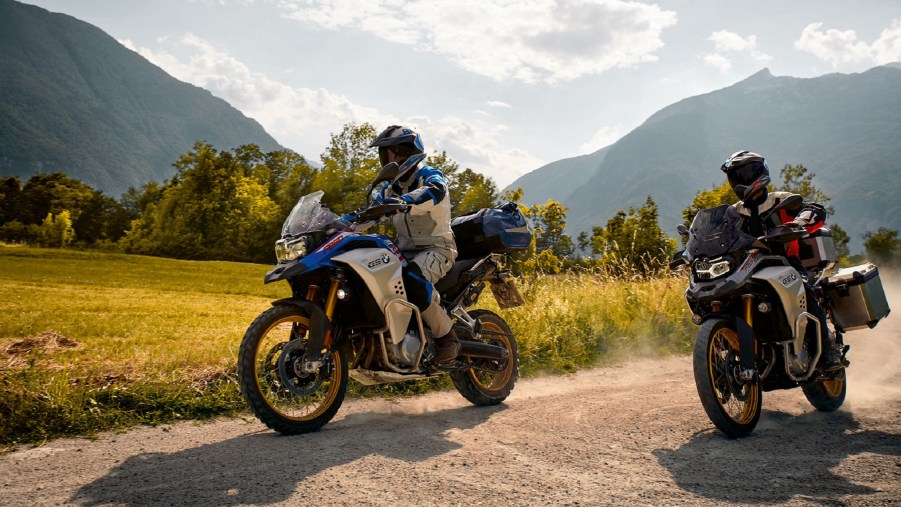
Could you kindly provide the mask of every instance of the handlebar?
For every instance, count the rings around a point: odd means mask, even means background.
[[[409,204],[401,203],[388,203],[384,204],[376,204],[355,212],[357,217],[357,222],[363,222],[376,220],[383,217],[391,216],[398,213],[408,213],[411,207]]]
[[[759,237],[757,241],[773,241],[785,243],[801,239],[808,236],[808,232],[803,228],[799,229],[785,226],[779,226],[773,230],[771,234]]]

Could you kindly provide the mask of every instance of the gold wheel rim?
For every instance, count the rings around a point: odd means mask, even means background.
[[[486,392],[500,392],[509,381],[513,373],[513,366],[515,362],[512,356],[512,348],[507,332],[495,323],[482,321],[482,329],[494,333],[500,333],[495,335],[489,335],[492,341],[506,349],[509,353],[506,367],[502,372],[496,373],[481,372],[479,373],[472,369],[469,370],[469,374],[474,383],[482,390]]]
[[[269,326],[258,341],[254,355],[253,368],[254,378],[258,393],[265,404],[274,412],[286,419],[297,422],[309,421],[321,416],[336,401],[342,380],[342,373],[339,363],[340,357],[337,351],[331,352],[332,369],[330,377],[323,380],[321,387],[314,394],[307,396],[281,395],[273,389],[265,377],[260,377],[260,365],[266,365],[267,356],[260,356],[261,350],[266,354],[280,343],[285,344],[290,338],[290,333],[281,332],[274,340],[267,343],[267,338],[276,330],[282,331],[286,324],[290,330],[296,324],[303,328],[309,329],[310,321],[308,317],[294,315],[285,317],[276,321]],[[269,375],[273,374],[271,363],[265,372]],[[294,339],[306,339],[305,334]]]
[[[826,394],[831,398],[837,398],[841,395],[844,385],[845,377],[843,372],[839,377],[831,380],[825,380],[821,382],[821,384]]]
[[[757,382],[745,384],[745,388],[750,390],[745,401],[741,401],[735,397],[728,379],[731,374],[729,370],[728,359],[732,352],[736,353],[740,350],[738,336],[734,330],[726,328],[721,328],[711,337],[708,349],[708,364],[711,382],[718,403],[724,414],[736,424],[748,424],[755,418],[760,392],[760,388]]]

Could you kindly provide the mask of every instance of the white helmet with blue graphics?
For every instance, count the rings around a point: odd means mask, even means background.
[[[380,162],[383,167],[392,162],[398,163],[397,173],[393,176],[393,181],[401,180],[412,169],[416,167],[426,156],[423,144],[418,133],[407,127],[393,125],[384,130],[369,146],[378,147]]]

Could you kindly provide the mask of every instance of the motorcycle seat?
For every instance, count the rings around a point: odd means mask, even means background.
[[[456,261],[448,273],[434,285],[441,295],[451,297],[456,296],[458,291],[470,281],[469,277],[461,276],[468,271],[477,263],[482,259],[480,258]]]

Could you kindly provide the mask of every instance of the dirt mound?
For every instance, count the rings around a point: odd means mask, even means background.
[[[46,331],[37,335],[13,342],[1,350],[8,357],[7,366],[11,368],[17,365],[24,363],[24,358],[30,354],[37,352],[44,354],[52,354],[64,349],[69,349],[78,347],[80,343],[55,331]]]

